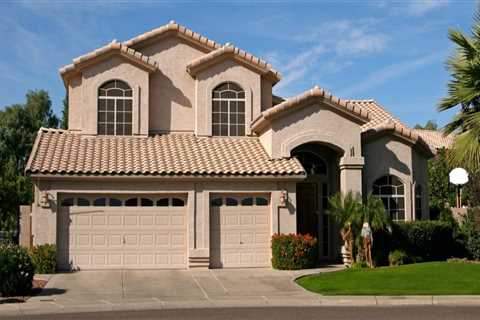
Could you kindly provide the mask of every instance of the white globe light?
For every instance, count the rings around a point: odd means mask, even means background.
[[[457,185],[461,185],[466,184],[469,180],[468,176],[468,172],[465,169],[461,168],[454,168],[449,174],[449,179],[451,183]]]

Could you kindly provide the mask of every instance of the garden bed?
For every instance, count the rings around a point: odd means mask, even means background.
[[[0,296],[0,304],[11,303],[22,303],[29,299],[31,297],[40,294],[42,290],[46,285],[48,281],[45,280],[35,279],[32,282],[32,288],[29,294],[25,296],[10,296],[6,297]]]

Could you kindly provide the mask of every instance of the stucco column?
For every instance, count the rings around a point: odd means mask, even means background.
[[[364,157],[342,157],[340,160],[340,190],[343,195],[351,191],[355,194],[358,193],[360,196],[362,193],[362,170],[364,166]]]

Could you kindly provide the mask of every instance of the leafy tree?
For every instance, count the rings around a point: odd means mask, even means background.
[[[449,154],[449,161],[456,166],[462,166],[468,168],[472,172],[479,170],[480,158],[480,9],[478,9],[474,16],[474,22],[471,36],[465,34],[458,30],[452,29],[449,30],[449,38],[456,46],[456,51],[446,62],[447,67],[453,79],[448,84],[448,95],[440,101],[438,108],[441,112],[458,106],[460,110],[454,117],[451,122],[446,125],[445,130],[445,134],[456,133],[452,150]]]
[[[19,205],[31,203],[32,197],[32,186],[30,178],[26,176],[24,172],[27,160],[33,144],[37,132],[40,127],[58,127],[58,120],[51,109],[51,101],[47,92],[43,90],[27,91],[25,104],[17,104],[5,107],[0,113],[0,225],[0,230],[10,230],[14,229],[16,223]]]
[[[63,104],[62,117],[61,121],[60,126],[62,129],[68,129],[68,118],[69,106],[68,95],[65,95],[65,97],[63,100]]]
[[[426,124],[423,126],[419,124],[416,124],[414,128],[417,129],[433,130],[436,131],[438,130],[438,126],[436,122],[437,121],[432,120],[428,120]]]
[[[429,194],[430,214],[432,218],[436,218],[446,203],[453,205],[455,204],[455,188],[449,183],[449,173],[453,168],[447,160],[447,156],[448,150],[444,149],[440,149],[435,157],[428,161],[428,186]]]

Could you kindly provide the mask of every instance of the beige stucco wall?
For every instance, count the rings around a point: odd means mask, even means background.
[[[263,111],[271,107],[272,107],[272,82],[262,77],[261,81],[261,111]],[[254,119],[256,118],[255,116]]]
[[[201,72],[196,76],[197,82],[196,119],[196,134],[201,135],[208,136],[212,134],[212,90],[219,85],[228,81],[236,83],[245,90],[246,103],[245,104],[245,109],[246,134],[250,134],[250,123],[255,117],[259,115],[261,108],[261,77],[256,73],[239,64],[232,60],[226,60]]]
[[[422,156],[418,155],[411,145],[391,135],[384,135],[367,142],[363,145],[363,152],[365,159],[365,165],[363,173],[363,185],[365,195],[372,192],[373,182],[379,178],[388,174],[397,176],[404,184],[405,188],[405,216],[406,220],[414,220],[414,205],[413,201],[414,191],[414,184],[417,178],[419,182],[423,184],[423,189],[427,190],[426,181],[426,159]],[[425,197],[425,211],[426,212],[427,201]],[[420,173],[421,170],[425,170],[424,173]],[[414,168],[414,162],[417,169]],[[427,191],[423,194],[427,195]]]
[[[179,193],[187,195],[188,227],[188,243],[189,257],[209,257],[210,214],[209,203],[211,193],[268,193],[271,197],[271,234],[278,232],[287,233],[296,232],[296,198],[295,194],[296,182],[265,180],[228,180],[183,181],[133,178],[129,179],[88,179],[78,178],[69,180],[61,179],[49,179],[35,180],[35,201],[32,205],[33,210],[32,217],[33,244],[57,243],[61,251],[63,243],[68,243],[67,239],[62,238],[65,234],[57,233],[57,214],[60,198],[66,194],[152,194]],[[43,208],[39,206],[40,191],[48,191],[50,208]],[[279,207],[280,194],[282,190],[287,191],[289,200],[287,207]]]
[[[422,204],[422,210],[421,219],[429,219],[429,207],[428,203],[429,199],[428,180],[428,158],[422,153],[414,149],[412,152],[413,157],[412,166],[414,186],[412,188],[413,193],[412,197],[415,197],[415,186],[419,185],[421,186],[422,194],[421,200]],[[412,208],[415,209],[415,204]],[[415,211],[412,215],[415,216]]]
[[[151,75],[150,84],[150,132],[154,133],[177,132],[194,132],[195,102],[195,80],[186,72],[186,66],[193,60],[205,54],[206,53],[175,37],[168,37],[170,38],[161,39],[143,48],[138,50],[153,59],[158,65],[159,70]]]
[[[97,108],[98,88],[107,81],[116,79],[124,81],[133,89],[133,122],[132,126],[134,135],[147,135],[148,131],[149,115],[148,111],[149,101],[149,75],[147,71],[133,64],[120,56],[111,56],[110,58],[82,70],[81,78],[76,78],[69,84],[69,128],[73,130],[79,130],[84,134],[97,134]]]
[[[271,126],[271,134],[266,130],[262,132],[260,140],[267,151],[274,158],[288,157],[293,149],[302,144],[310,142],[320,142],[329,145],[346,154],[349,153],[352,147],[355,151],[355,155],[361,156],[361,129],[359,124],[346,117],[325,104],[320,104],[316,103],[297,110],[278,119],[273,120]],[[271,135],[271,141],[262,136],[265,133]]]

